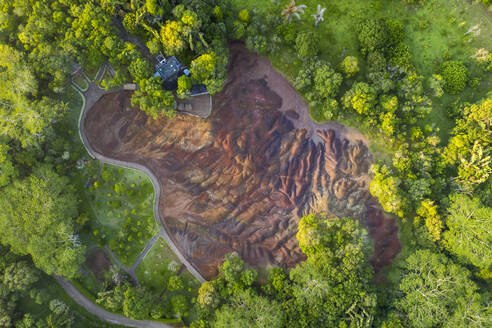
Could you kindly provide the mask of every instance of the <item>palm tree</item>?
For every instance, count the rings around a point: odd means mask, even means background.
[[[304,8],[308,8],[307,7],[306,5],[301,5],[297,6],[295,5],[295,1],[294,0],[289,4],[287,4],[286,8],[280,13],[290,22],[293,16],[298,17],[296,18],[301,19],[299,13],[303,14],[304,12]]]
[[[327,8],[321,8],[321,6],[322,5],[318,4],[317,9],[317,13],[312,15],[315,19],[315,26],[319,26],[318,25],[320,21],[324,21],[324,17],[323,16],[326,9]]]

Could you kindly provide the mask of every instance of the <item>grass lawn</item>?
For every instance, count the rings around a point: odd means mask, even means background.
[[[136,259],[149,239],[158,232],[153,213],[153,205],[154,193],[152,184],[146,175],[137,171],[106,164],[99,175],[100,161],[91,159],[80,139],[78,128],[78,122],[83,102],[82,97],[72,88],[66,92],[66,98],[70,109],[66,119],[67,128],[74,160],[84,159],[84,166],[74,170],[72,180],[80,194],[81,202],[79,207],[82,217],[86,218],[87,222],[81,235],[84,244],[88,246],[96,244],[100,246],[108,245],[124,266],[130,267]]]
[[[99,70],[99,69],[103,63],[102,61],[101,63],[92,67],[84,67],[84,71],[87,77],[92,81],[94,81]]]
[[[168,279],[172,276],[177,274],[182,264],[163,238],[159,238],[156,242],[153,247],[137,268],[137,276],[141,284],[149,288],[155,292],[161,293],[167,284]],[[183,280],[186,291],[191,294],[195,293],[200,284],[186,269],[180,276]]]
[[[433,110],[424,123],[434,125],[440,129],[439,134],[442,140],[446,141],[454,124],[446,115],[446,107],[458,99],[469,102],[475,101],[486,95],[492,88],[492,73],[486,73],[470,58],[478,48],[483,47],[490,50],[492,46],[490,34],[492,27],[491,13],[481,4],[460,0],[428,0],[425,6],[405,5],[403,1],[375,0],[362,1],[358,0],[337,1],[329,0],[297,0],[296,5],[307,5],[301,20],[293,19],[299,30],[315,30],[320,36],[320,58],[329,60],[335,68],[347,55],[357,56],[362,70],[356,78],[360,79],[364,71],[362,56],[359,51],[357,35],[355,27],[362,19],[383,17],[401,20],[405,30],[405,42],[409,47],[417,72],[425,77],[425,82],[433,74],[438,73],[442,63],[447,60],[462,60],[469,69],[471,78],[481,77],[480,84],[475,90],[469,87],[458,96],[444,95],[441,99],[433,98]],[[283,48],[270,58],[274,66],[290,81],[297,76],[302,61],[292,54],[292,49]],[[278,0],[279,7],[273,1],[257,0],[244,1],[232,0],[236,8],[246,8],[250,10],[263,10],[269,13],[277,13],[280,17],[280,12],[290,0]],[[326,8],[324,19],[316,28],[312,16],[316,11],[318,4]],[[360,130],[368,134],[358,121],[345,120],[341,122]],[[384,148],[384,140],[376,141],[377,136],[368,136],[378,144],[373,148]],[[467,33],[470,29],[480,31],[477,35],[473,33]],[[346,91],[346,85],[341,88],[340,96]]]
[[[296,5],[308,5],[300,20],[292,19],[298,31],[314,31],[321,37],[319,58],[329,60],[335,70],[346,56],[357,56],[361,70],[353,80],[364,80],[365,70],[363,57],[359,50],[356,27],[358,23],[367,18],[390,18],[402,21],[405,32],[404,42],[409,48],[417,73],[424,77],[425,94],[433,95],[428,82],[432,74],[439,74],[442,63],[448,60],[462,61],[470,72],[470,81],[479,81],[473,88],[470,84],[458,95],[445,94],[440,98],[432,97],[432,112],[420,123],[424,125],[429,124],[439,129],[438,135],[445,145],[454,126],[454,121],[447,116],[448,108],[458,103],[475,103],[492,91],[492,72],[486,72],[472,57],[480,47],[492,51],[492,12],[487,10],[483,5],[473,1],[455,0],[428,0],[424,6],[407,5],[401,0],[348,0],[344,1],[326,0],[296,0]],[[415,246],[415,235],[411,228],[412,220],[404,222],[400,219],[396,219],[399,226],[399,237],[403,248],[391,265],[385,268],[382,273],[388,278],[385,283],[389,285],[398,283],[401,277],[399,262],[411,253]],[[355,128],[363,133],[371,140],[370,149],[376,159],[391,162],[393,155],[389,145],[374,129],[365,127],[361,122],[347,116],[341,123]],[[295,54],[295,50],[284,47],[269,57],[274,67],[291,81],[296,77],[303,63]],[[233,4],[239,9],[247,8],[251,11],[257,10],[278,15],[291,0],[268,1],[264,0],[232,0]],[[318,27],[314,27],[314,18],[310,15],[315,14],[318,4],[326,8],[324,19]],[[344,80],[339,95],[343,95],[351,84]],[[312,114],[317,108],[310,108]]]
[[[154,190],[149,178],[144,174],[134,170],[125,169],[111,165],[105,164],[98,179],[88,187],[86,191],[90,207],[94,216],[89,220],[90,231],[100,246],[108,245],[124,266],[130,267],[143,249],[147,241],[159,231],[154,218],[153,210]]]
[[[189,301],[197,295],[198,289],[201,284],[189,271],[182,267],[182,264],[163,238],[159,238],[156,242],[153,247],[137,268],[136,272],[140,283],[158,295],[162,293],[164,298],[169,300],[176,295],[185,295]],[[168,279],[179,274],[183,285],[183,289],[179,291],[171,291],[167,289]],[[191,305],[188,307],[190,311],[188,316],[182,319],[188,324],[197,318],[194,308]]]
[[[72,79],[72,80],[82,91],[86,91],[87,90],[89,86],[88,82],[84,76],[82,72],[78,72]]]

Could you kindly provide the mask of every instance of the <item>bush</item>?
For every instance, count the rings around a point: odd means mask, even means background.
[[[178,85],[177,94],[179,98],[186,98],[192,85],[191,80],[188,76],[184,75],[183,75],[178,78]]]
[[[368,19],[359,24],[357,28],[358,32],[358,38],[360,43],[361,49],[362,54],[366,54],[375,51],[379,51],[384,50],[387,44],[388,40],[388,33],[386,23],[382,20]]]
[[[240,11],[238,15],[239,20],[247,24],[249,23],[250,19],[250,15],[247,9],[244,9]]]
[[[434,92],[434,96],[439,98],[444,94],[443,85],[443,80],[442,76],[437,74],[433,74],[433,76],[429,79],[429,83],[430,87]]]
[[[313,32],[302,32],[297,36],[296,41],[296,50],[300,58],[310,58],[314,57],[318,54],[319,50],[319,38],[317,34]]]
[[[341,74],[335,72],[327,63],[315,69],[313,73],[313,88],[321,98],[328,98],[335,97],[338,93],[341,84],[343,79]]]
[[[223,12],[220,6],[216,5],[218,6],[215,6],[214,11],[214,16],[218,19],[216,20],[222,21],[223,19]]]
[[[348,77],[349,77],[353,76],[359,72],[358,60],[357,57],[352,56],[348,56],[340,63],[340,68],[344,74]]]
[[[388,34],[388,38],[390,43],[394,45],[398,44],[402,42],[404,37],[403,24],[398,20],[388,19],[385,21]]]
[[[405,68],[411,66],[411,57],[408,46],[401,42],[395,46],[391,47],[389,53],[389,61],[392,66],[397,66]]]
[[[245,24],[243,22],[236,20],[233,24],[233,37],[236,39],[242,39],[244,36],[246,32]]]
[[[370,86],[366,83],[362,82],[356,82],[349,91],[347,91],[343,98],[344,107],[354,109],[358,114],[366,116],[367,115],[371,115],[371,113],[374,108],[376,97],[376,91]]]
[[[288,45],[292,45],[295,41],[297,32],[294,24],[288,22],[284,22],[284,23],[278,26],[276,30],[278,35],[282,36],[284,42]]]
[[[128,33],[132,34],[136,34],[138,29],[138,25],[136,17],[137,16],[133,13],[127,13],[124,17],[123,22],[122,22],[124,27]]]
[[[447,61],[442,64],[441,69],[441,74],[443,78],[444,82],[444,90],[450,94],[457,94],[461,92],[466,86],[469,76],[468,70],[461,61]]]

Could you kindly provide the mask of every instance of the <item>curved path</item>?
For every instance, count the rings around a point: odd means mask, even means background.
[[[107,157],[94,151],[88,142],[83,130],[82,126],[88,111],[103,95],[115,92],[121,91],[123,88],[116,88],[109,91],[102,90],[95,82],[90,82],[87,90],[83,91],[74,84],[72,84],[77,91],[82,95],[83,101],[83,108],[78,123],[80,136],[83,143],[90,156],[103,162],[141,171],[147,174],[152,182],[155,191],[154,206],[154,214],[156,221],[160,227],[160,232],[146,246],[130,270],[134,271],[140,262],[150,250],[158,236],[162,236],[168,243],[180,260],[193,275],[197,279],[201,282],[207,281],[203,277],[183,255],[176,246],[162,225],[161,217],[158,206],[161,190],[160,185],[155,175],[147,168],[138,164],[116,160]],[[140,328],[173,328],[166,324],[155,321],[143,321],[133,320],[127,317],[109,312],[96,304],[85,296],[68,280],[60,276],[54,276],[54,278],[74,301],[90,313],[102,320],[114,324],[124,326]]]
[[[92,107],[103,95],[115,92],[121,91],[121,88],[116,88],[109,91],[106,91],[100,88],[94,83],[90,83],[87,91],[81,92],[85,99],[84,106],[79,121],[79,130],[82,141],[88,152],[92,157],[103,162],[128,168],[144,172],[150,179],[154,187],[155,192],[154,205],[154,216],[158,225],[160,226],[160,234],[167,242],[171,248],[192,275],[202,283],[206,281],[202,275],[198,271],[191,262],[187,260],[172,240],[162,224],[162,218],[159,209],[159,201],[161,193],[161,187],[157,178],[150,169],[140,164],[124,161],[122,161],[107,157],[95,151],[91,146],[84,132],[83,126],[87,113]]]
[[[60,276],[54,276],[54,278],[64,289],[67,294],[77,303],[90,313],[102,320],[110,323],[129,327],[142,328],[173,328],[166,324],[154,321],[143,321],[133,320],[124,316],[112,313],[105,310],[91,301],[78,290],[71,282]]]

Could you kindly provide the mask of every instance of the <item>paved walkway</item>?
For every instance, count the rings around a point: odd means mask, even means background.
[[[143,250],[140,254],[136,261],[135,261],[130,269],[130,271],[136,274],[136,270],[138,266],[148,253],[154,245],[157,240],[159,239],[160,235],[160,233],[156,235],[150,240],[149,241]]]
[[[96,83],[101,77],[105,67],[102,67],[95,80],[96,82],[90,82],[88,89],[84,92],[73,83],[74,87],[84,98],[82,111],[78,121],[80,136],[90,156],[103,162],[141,171],[148,175],[154,187],[155,192],[154,205],[154,213],[155,219],[160,228],[160,232],[149,241],[146,246],[130,269],[121,265],[116,257],[109,250],[109,253],[118,265],[138,283],[138,280],[135,272],[137,267],[153,246],[159,237],[163,237],[180,260],[195,278],[202,282],[206,281],[203,277],[185,257],[176,246],[163,226],[161,216],[159,209],[159,203],[161,188],[157,178],[147,167],[134,163],[116,160],[105,156],[94,151],[90,145],[84,131],[83,126],[87,113],[92,107],[103,95],[116,92],[121,91],[121,86],[108,91],[100,88]],[[107,311],[102,308],[83,295],[71,282],[60,276],[53,276],[71,298],[90,313],[107,322],[114,324],[131,327],[142,328],[171,328],[171,326],[159,322],[151,321],[138,321],[116,314]]]
[[[103,95],[115,92],[122,91],[121,87],[116,88],[109,91],[99,88],[95,83],[91,82],[87,91],[83,92],[82,93],[85,99],[84,107],[79,122],[79,130],[82,141],[88,152],[92,157],[101,161],[107,163],[144,172],[150,179],[154,187],[155,192],[154,205],[154,216],[157,223],[161,228],[160,234],[166,241],[178,257],[179,259],[193,275],[201,282],[205,282],[206,281],[190,261],[188,261],[175,244],[167,232],[162,223],[163,222],[159,208],[159,202],[161,191],[161,187],[157,178],[151,170],[144,166],[133,162],[122,161],[108,157],[95,151],[91,146],[85,134],[83,126],[88,112]]]
[[[103,247],[104,249],[109,255],[113,261],[116,265],[118,267],[134,280],[137,285],[140,285],[137,277],[135,271],[133,271],[130,269],[124,266],[113,253],[110,248],[107,245]]]
[[[94,303],[80,292],[71,282],[60,276],[54,276],[55,280],[62,286],[67,294],[77,303],[90,313],[102,320],[110,323],[129,327],[144,328],[172,328],[169,325],[154,321],[140,321],[131,319],[124,316],[112,313],[105,310]]]

